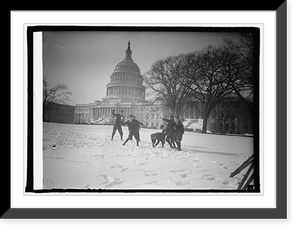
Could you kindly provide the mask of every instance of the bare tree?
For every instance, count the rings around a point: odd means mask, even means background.
[[[182,84],[184,78],[181,74],[180,70],[181,68],[183,55],[168,57],[165,59],[160,60],[153,64],[151,68],[144,76],[145,82],[148,88],[152,89],[152,95],[154,95],[154,99],[162,99],[165,104],[170,110],[172,114],[179,115],[183,112],[186,101],[191,98],[190,89]]]
[[[239,38],[239,42],[234,42],[225,38],[223,41],[223,46],[228,50],[239,55],[240,57],[240,65],[244,69],[240,72],[239,77],[240,81],[231,80],[230,84],[233,89],[234,93],[242,100],[243,104],[247,105],[253,111],[254,103],[254,87],[255,79],[259,80],[254,70],[254,65],[255,61],[254,56],[255,45],[253,35],[252,33],[241,33]]]
[[[203,124],[202,133],[206,133],[207,129],[207,122],[210,114],[213,108],[223,101],[225,101],[237,94],[243,96],[250,95],[249,91],[251,90],[252,84],[249,77],[253,71],[245,63],[245,61],[241,53],[236,51],[229,46],[222,45],[218,47],[210,46],[206,47],[204,50],[186,54],[185,59],[185,68],[181,70],[183,76],[187,77],[182,84],[190,89],[192,96],[200,102],[201,102],[203,106],[201,114],[203,117]]]
[[[253,53],[253,47],[251,35],[242,35],[239,43],[233,42],[232,40],[224,39],[223,44],[217,47],[210,45],[201,51],[169,57],[158,61],[152,66],[149,72],[144,75],[145,81],[149,88],[153,90],[152,94],[155,95],[155,99],[163,99],[167,107],[174,113],[178,115],[185,111],[185,107],[190,107],[190,103],[201,102],[202,107],[200,108],[194,106],[200,113],[203,118],[203,124],[202,133],[206,133],[207,129],[207,124],[211,111],[220,103],[229,99],[233,99],[237,96],[242,99],[248,105],[253,107],[253,97],[254,85],[253,64],[254,60]]]
[[[46,110],[48,109],[54,104],[65,104],[70,101],[70,97],[72,94],[71,92],[67,91],[67,87],[66,84],[62,83],[60,83],[52,87],[50,85],[46,79],[44,77],[43,82],[43,119],[45,122]]]

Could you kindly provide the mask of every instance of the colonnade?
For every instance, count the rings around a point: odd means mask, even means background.
[[[106,118],[111,117],[113,108],[114,109],[116,109],[116,113],[120,113],[121,109],[122,111],[123,109],[125,118],[128,117],[129,114],[132,114],[132,109],[128,107],[118,108],[117,109],[114,107],[99,107],[95,108],[92,108],[92,116],[94,120],[101,118]]]
[[[112,95],[127,95],[138,96],[144,98],[145,96],[145,91],[141,89],[136,87],[126,86],[109,86],[111,87],[107,87],[107,96]]]

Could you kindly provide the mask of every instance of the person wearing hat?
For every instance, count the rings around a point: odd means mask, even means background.
[[[121,109],[120,114],[116,114],[115,111],[115,109],[113,109],[112,114],[115,118],[115,122],[113,128],[112,137],[111,135],[111,140],[113,140],[113,138],[117,130],[118,130],[119,133],[121,137],[121,140],[123,140],[123,137],[122,124],[124,121],[124,114],[123,116],[124,111],[122,110]]]
[[[133,115],[129,115],[128,119],[127,121],[123,123],[123,125],[127,124],[128,125],[129,133],[128,137],[124,143],[121,145],[125,145],[129,140],[132,140],[133,136],[135,137],[137,146],[139,146],[140,137],[139,133],[140,127],[140,125],[144,125],[143,126],[145,125],[134,118],[136,117]]]
[[[169,144],[171,148],[176,148],[176,146],[173,139],[175,131],[174,128],[174,116],[172,115],[171,114],[170,119],[161,118],[162,120],[167,122],[166,128],[165,129],[166,137],[165,141]]]
[[[180,151],[181,151],[181,143],[184,132],[184,127],[182,123],[179,118],[179,116],[175,116],[174,123],[174,129],[175,133],[174,134],[173,139],[177,145],[177,150]]]

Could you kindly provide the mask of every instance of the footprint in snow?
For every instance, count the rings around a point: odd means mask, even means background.
[[[187,169],[183,169],[181,170],[170,170],[169,172],[176,174],[178,174],[178,176],[180,176],[182,178],[187,178],[189,175],[184,172],[189,170]]]
[[[185,173],[178,175],[182,178],[187,178],[189,176]]]
[[[224,181],[220,183],[223,183],[221,184],[227,185],[230,183],[228,181]]]
[[[125,167],[122,165],[114,165],[109,168],[114,169],[116,168],[121,170],[119,171],[121,172],[125,172],[130,170],[130,169]]]
[[[141,163],[137,166],[142,166],[148,164],[146,163]]]
[[[193,162],[192,165],[193,165],[197,168],[204,167],[195,162]]]
[[[129,168],[124,168],[119,171],[121,172],[126,172],[130,170]]]
[[[114,178],[110,176],[106,175],[98,175],[103,177],[105,181],[100,184],[105,184],[105,187],[111,187],[117,185],[121,183],[124,183],[118,178]]]
[[[175,173],[179,173],[187,171],[189,169],[182,169],[180,170],[171,170],[168,172]]]
[[[151,176],[155,176],[159,174],[160,173],[154,172],[156,171],[147,170],[143,170],[144,176],[148,176],[146,177]]]
[[[176,187],[180,187],[183,186],[191,184],[190,183],[190,181],[185,181],[175,180],[171,180],[171,184]]]
[[[202,177],[203,178],[207,180],[215,180],[216,179],[214,175],[208,174],[204,174],[206,175],[201,175]]]

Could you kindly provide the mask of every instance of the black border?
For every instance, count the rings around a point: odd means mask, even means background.
[[[14,218],[24,218],[73,219],[83,218],[90,219],[144,219],[234,219],[232,218],[241,219],[282,219],[287,218],[287,133],[286,129],[287,121],[287,36],[287,1],[280,1],[280,4],[272,2],[273,5],[266,8],[257,5],[249,7],[237,9],[233,7],[225,7],[221,10],[276,10],[276,46],[277,52],[276,59],[277,71],[276,83],[277,99],[276,124],[277,128],[276,135],[277,146],[276,147],[276,156],[277,160],[276,165],[277,172],[276,181],[276,208],[245,208],[241,209],[235,208],[145,208],[99,208],[95,209],[89,208],[74,208],[70,209],[64,208],[61,209],[57,208],[45,208],[41,209],[35,208],[11,208],[10,201],[11,192],[10,185],[10,157],[6,157],[2,162],[2,166],[8,167],[7,171],[3,171],[9,182],[5,185],[7,193],[3,193],[2,201],[7,204],[2,204],[1,214],[3,219]],[[198,9],[196,10],[209,10],[207,9]],[[211,9],[215,9],[212,5]]]
[[[233,10],[245,11],[252,10],[258,11],[263,10],[277,10],[279,6],[283,3],[283,0],[273,0],[272,2],[268,2],[268,4],[262,4],[262,0],[253,0],[250,2],[245,3],[244,1],[236,0],[225,1],[221,1],[217,3],[212,1],[198,2],[191,4],[165,4],[162,2],[157,3],[152,1],[151,4],[144,4],[143,2],[139,2],[132,4],[124,1],[117,4],[113,2],[97,2],[93,3],[93,6],[87,6],[83,4],[71,4],[73,5],[61,3],[58,9],[55,4],[49,5],[41,5],[38,3],[33,4],[27,3],[24,4],[20,3],[16,6],[12,7],[12,10],[32,10],[47,11],[51,10],[60,11],[76,10],[80,11],[93,10],[110,10],[117,11],[130,10],[146,11],[153,10],[158,11],[167,10],[174,10],[178,11],[187,10],[196,10],[205,11],[212,10],[216,11]]]
[[[71,31],[95,32],[120,31],[129,32],[127,31],[140,32],[211,32],[215,33],[219,32],[230,33],[252,33],[254,41],[254,56],[255,60],[254,65],[254,75],[259,77],[259,65],[260,29],[255,27],[161,27],[139,26],[130,27],[120,26],[55,26],[29,26],[27,29],[27,45],[28,49],[27,53],[28,59],[28,86],[31,86],[28,89],[28,116],[27,153],[27,178],[25,192],[42,193],[82,193],[86,192],[109,193],[156,193],[160,192],[167,193],[205,193],[209,192],[218,193],[222,192],[247,193],[260,193],[261,185],[260,187],[259,158],[259,80],[257,79],[254,84],[254,104],[255,106],[253,118],[254,148],[254,154],[256,154],[254,158],[255,188],[252,190],[235,190],[213,189],[154,189],[137,189],[133,190],[129,189],[67,189],[60,188],[56,189],[34,189],[33,156],[33,123],[33,71],[34,67],[33,58],[33,35],[35,32],[56,31],[60,32]]]
[[[27,162],[27,176],[26,183],[25,192],[32,190],[34,188],[33,181],[34,176],[33,169],[34,167],[33,162],[33,158],[32,153],[33,155],[34,140],[33,129],[34,123],[33,112],[33,72],[34,68],[33,57],[33,33],[27,33],[27,45],[28,53],[27,51],[28,72],[27,70],[28,75],[27,82],[28,82],[27,91],[27,95],[28,99],[27,106],[28,111],[27,118],[27,155],[28,153]],[[32,112],[32,114],[30,113],[28,112]]]

